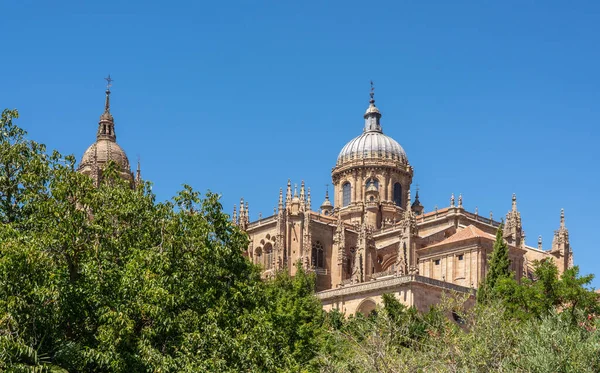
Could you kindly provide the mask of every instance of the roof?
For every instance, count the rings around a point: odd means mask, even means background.
[[[466,240],[472,238],[485,238],[491,240],[495,240],[495,236],[491,234],[485,232],[473,225],[470,225],[456,232],[456,233],[442,241],[432,245],[428,246],[427,248],[435,247],[447,244]]]
[[[356,159],[368,159],[379,158],[397,160],[408,163],[406,154],[404,150],[398,142],[380,132],[372,132],[365,132],[359,136],[353,139],[344,146],[338,156],[337,164]]]

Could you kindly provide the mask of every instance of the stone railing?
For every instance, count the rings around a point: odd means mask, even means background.
[[[254,228],[260,226],[277,220],[277,215],[273,215],[268,217],[257,220],[252,222],[248,225],[248,229]]]
[[[500,222],[495,221],[491,219],[483,217],[477,214],[469,213],[471,212],[463,211],[464,215],[473,220],[481,222],[485,224],[491,225],[497,228],[500,224]]]
[[[391,269],[391,268],[385,271],[379,272],[377,272],[372,274],[368,276],[367,275],[367,280],[372,280],[387,276],[395,275],[396,273],[395,269]]]
[[[344,281],[340,287],[319,292],[315,295],[322,300],[326,300],[342,296],[373,291],[381,291],[387,289],[394,288],[401,285],[413,282],[426,284],[457,292],[475,294],[475,290],[471,288],[445,282],[418,275],[400,275],[402,276],[385,277],[360,283],[348,284]]]

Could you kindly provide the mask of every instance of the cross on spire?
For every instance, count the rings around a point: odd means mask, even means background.
[[[110,90],[111,85],[112,87],[112,82],[115,81],[111,78],[110,74],[105,78],[104,78],[107,82],[107,90]]]
[[[370,90],[370,102],[373,103],[374,103],[374,84],[372,80],[370,82],[371,89]]]

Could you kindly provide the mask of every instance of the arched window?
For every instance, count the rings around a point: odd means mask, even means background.
[[[312,266],[316,268],[323,268],[325,267],[324,258],[324,250],[322,244],[318,241],[317,241],[313,244],[312,249]]]
[[[267,271],[273,267],[273,253],[272,246],[270,243],[266,243],[264,247],[265,260],[264,267]]]
[[[348,182],[347,182],[343,184],[342,189],[342,198],[343,196],[342,206],[345,207],[349,205],[351,201],[351,184]]]
[[[354,263],[354,257],[356,249],[353,247],[352,246],[349,250],[349,255],[347,258],[347,263],[346,261],[347,266],[346,270],[349,277],[352,275]]]
[[[379,189],[379,183],[378,179],[374,178],[371,178],[366,181],[365,186],[367,188],[372,184],[374,184],[378,191]]]
[[[402,206],[402,188],[401,184],[397,182],[397,183],[394,184],[393,193],[393,197],[394,201],[397,206]]]
[[[258,247],[255,251],[255,259],[254,263],[257,264],[261,265],[263,264],[262,262],[263,258],[262,255],[262,251],[261,247]]]

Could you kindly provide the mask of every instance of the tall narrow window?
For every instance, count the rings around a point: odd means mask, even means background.
[[[342,189],[342,198],[343,196],[342,206],[345,207],[349,205],[351,201],[351,184],[348,182],[347,182],[343,184]]]
[[[263,261],[262,253],[262,249],[259,247],[258,247],[255,252],[255,259],[254,263],[257,264],[263,265],[262,259]]]
[[[397,183],[394,184],[393,193],[393,197],[394,201],[397,206],[402,206],[402,188],[401,184],[397,182]]]
[[[324,258],[324,250],[322,244],[318,241],[313,244],[312,249],[312,266],[316,268],[323,268],[325,267]]]
[[[273,265],[273,253],[272,246],[270,243],[266,243],[264,247],[265,261],[264,268],[267,270],[272,269]]]

